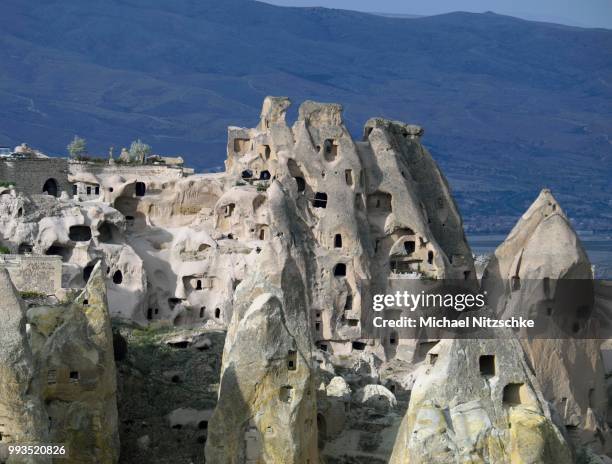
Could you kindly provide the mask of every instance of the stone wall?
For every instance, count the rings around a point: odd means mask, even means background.
[[[26,292],[36,292],[48,295],[53,295],[57,293],[61,290],[61,280],[62,266],[61,257],[57,256],[29,255],[0,255],[0,268],[5,268],[8,272],[14,285],[19,291]]]
[[[17,190],[29,195],[36,194],[41,194],[45,191],[55,196],[59,196],[63,192],[73,196],[72,183],[83,182],[95,185],[95,179],[99,180],[115,176],[120,176],[127,180],[139,180],[148,181],[162,177],[179,178],[192,174],[193,170],[177,166],[155,165],[137,165],[101,164],[86,162],[72,161],[66,158],[11,158],[0,160],[0,181],[15,182]]]
[[[0,160],[0,181],[6,181],[15,182],[17,190],[29,195],[34,194],[42,194],[44,190],[55,196],[59,196],[63,190],[71,195],[71,187],[68,181],[68,160],[64,158],[28,158],[24,159],[14,158]]]
[[[80,180],[83,175],[92,175],[100,179],[113,176],[120,176],[127,180],[138,180],[157,179],[160,177],[173,177],[180,178],[189,174],[192,170],[186,170],[179,166],[153,165],[147,164],[141,165],[103,164],[73,161],[69,161],[69,173],[72,180]]]

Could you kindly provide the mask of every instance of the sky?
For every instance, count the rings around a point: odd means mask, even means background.
[[[337,8],[361,11],[400,14],[425,15],[439,14],[456,11],[483,12],[487,11],[514,16],[526,19],[558,23],[584,27],[602,27],[612,29],[612,0],[438,0],[339,0],[264,0],[268,3],[285,6],[321,6],[331,8]]]

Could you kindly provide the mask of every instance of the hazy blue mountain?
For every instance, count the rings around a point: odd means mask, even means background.
[[[549,186],[581,228],[612,228],[612,30],[584,29],[527,21],[498,15],[458,13],[422,18],[394,18],[321,8],[285,8],[247,0],[2,0],[0,20],[0,145],[13,145],[25,141],[45,151],[60,154],[75,133],[88,139],[91,152],[105,156],[111,144],[118,149],[139,136],[159,153],[183,154],[198,170],[221,165],[225,155],[226,125],[255,125],[264,95],[289,95],[297,106],[304,98],[343,103],[346,122],[355,136],[360,136],[363,123],[371,116],[384,116],[425,126],[425,140],[449,177],[470,226],[504,229],[532,202],[541,186]]]

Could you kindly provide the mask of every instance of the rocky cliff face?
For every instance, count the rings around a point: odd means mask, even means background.
[[[590,262],[577,236],[564,212],[549,190],[543,190],[538,197],[517,223],[506,239],[495,251],[483,273],[483,285],[489,294],[489,301],[504,315],[511,315],[519,311],[524,304],[534,305],[537,301],[533,300],[536,290],[546,290],[544,296],[554,301],[554,286],[556,281],[563,279],[591,280],[593,276]],[[546,278],[549,282],[549,289],[532,288],[537,285],[542,286]]]
[[[146,287],[146,275],[141,259],[127,242],[125,235],[127,225],[125,217],[117,210],[105,204],[95,202],[76,202],[66,198],[58,199],[45,195],[40,195],[29,198],[18,195],[3,195],[0,199],[0,208],[4,213],[0,220],[0,228],[10,250],[16,254],[32,253],[42,255],[59,255],[62,259],[62,288],[84,288],[97,261],[105,263],[104,271],[108,276],[108,299],[117,317],[136,320],[143,311]],[[63,300],[64,293],[55,295]]]
[[[28,310],[27,316],[31,328],[30,339],[36,363],[36,376],[34,383],[41,394],[49,420],[49,442],[64,444],[69,451],[69,462],[109,463],[118,461],[119,440],[117,418],[116,373],[113,351],[112,332],[106,297],[106,286],[102,269],[99,264],[93,271],[88,283],[81,294],[68,306],[33,307]]]
[[[315,375],[312,354],[313,345],[308,335],[308,322],[303,290],[300,286],[301,275],[291,258],[286,262],[279,261],[279,257],[269,257],[279,265],[279,287],[271,286],[267,280],[270,276],[260,274],[246,280],[238,292],[239,304],[229,329],[224,355],[218,406],[210,422],[206,454],[208,462],[253,463],[318,462],[316,423]]]
[[[40,306],[31,302],[26,314],[20,297],[16,294],[5,270],[0,270],[0,289],[2,296],[2,372],[0,386],[3,390],[0,412],[2,444],[63,444],[67,451],[66,462],[117,463],[119,443],[117,421],[116,375],[113,353],[111,325],[106,298],[106,284],[100,265],[94,271],[88,284],[75,301],[66,305],[58,304]],[[49,462],[46,457],[25,458],[13,456],[7,462]],[[25,330],[26,322],[29,326],[28,335]]]
[[[48,423],[43,404],[43,400],[33,385],[35,374],[34,361],[26,333],[26,320],[24,307],[6,271],[0,269],[0,344],[0,459],[7,462],[42,463],[51,462],[45,457],[10,457],[6,446],[11,444],[44,443],[48,442]]]
[[[308,263],[304,257],[309,251],[303,236],[303,231],[291,221],[293,206],[279,183],[275,182],[268,188],[265,205],[274,226],[271,231],[273,235],[260,252],[252,273],[238,286],[234,295],[234,310],[225,343],[218,404],[210,423],[206,452],[207,462],[252,463],[318,462],[316,422],[315,369],[312,353],[314,347],[310,331]]]
[[[211,325],[226,327],[232,316],[231,294],[255,260],[255,250],[271,238],[271,220],[265,203],[266,191],[273,179],[280,183],[300,211],[296,219],[309,231],[306,239],[314,243],[312,260],[319,286],[312,294],[312,310],[316,312],[315,338],[331,352],[348,353],[361,335],[361,297],[370,286],[385,290],[388,276],[412,274],[424,277],[474,279],[474,267],[459,215],[442,173],[420,142],[423,131],[420,127],[374,118],[365,125],[363,141],[354,141],[343,123],[341,105],[306,102],[300,106],[298,119],[292,128],[285,123],[285,113],[290,104],[287,98],[269,97],[264,101],[260,123],[253,129],[229,127],[226,173],[185,177],[182,170],[157,166],[90,165],[72,162],[68,179],[75,185],[73,199],[34,195],[31,199],[13,193],[1,196],[0,205],[6,212],[0,224],[3,240],[12,251],[60,255],[63,260],[63,287],[80,287],[85,283],[96,261],[103,260],[108,274],[108,296],[111,313],[118,318],[140,322],[163,320],[179,325],[210,321]],[[383,342],[378,356],[386,357],[394,348]]]
[[[277,180],[292,198],[298,213],[295,219],[306,230],[314,255],[310,257],[317,283],[310,298],[317,345],[332,353],[347,354],[353,350],[352,342],[359,339],[365,314],[361,314],[362,298],[370,286],[385,290],[388,276],[412,274],[426,277],[472,279],[474,275],[473,260],[464,236],[460,218],[443,176],[419,140],[422,128],[384,120],[371,120],[366,124],[363,142],[354,142],[343,123],[341,105],[306,102],[300,105],[298,119],[290,129],[283,116],[290,103],[287,99],[268,97],[264,103],[260,123],[256,129],[229,128],[227,175],[240,183],[256,185],[263,191],[271,178]],[[242,237],[247,234],[244,220],[233,221],[222,220],[217,224],[233,236]],[[233,189],[235,201],[225,196],[221,205],[228,212],[242,203],[239,197],[240,189]],[[379,356],[398,349],[386,340],[377,345]],[[267,229],[270,223],[255,226]]]
[[[476,287],[475,267],[458,211],[443,175],[421,141],[422,127],[375,118],[365,124],[362,141],[353,140],[344,124],[340,105],[306,101],[292,127],[284,120],[290,101],[281,97],[267,97],[256,128],[229,127],[225,173],[188,176],[170,167],[72,164],[69,178],[78,192],[72,197],[24,196],[13,189],[0,197],[2,243],[15,253],[60,254],[65,296],[79,289],[69,305],[33,305],[26,311],[32,355],[22,355],[35,400],[43,402],[49,438],[70,443],[81,462],[114,462],[117,458],[116,390],[109,314],[125,323],[149,326],[135,338],[146,339],[133,356],[128,355],[121,371],[128,392],[144,385],[168,401],[169,433],[144,434],[145,420],[130,429],[130,459],[148,460],[166,440],[183,439],[181,427],[197,427],[197,447],[184,454],[199,455],[205,439],[207,463],[241,463],[394,462],[571,462],[572,452],[562,433],[564,425],[575,431],[576,441],[602,452],[607,447],[604,386],[598,344],[591,340],[536,340],[523,345],[504,332],[499,340],[404,340],[389,332],[366,333],[370,294],[391,292],[402,279],[454,279]],[[550,192],[543,192],[484,269],[483,285],[497,311],[506,318],[526,309],[536,317],[551,317],[564,329],[587,330],[579,310],[561,314],[549,305],[559,287],[541,288],[543,283],[577,278],[591,283],[590,265],[577,237]],[[201,359],[165,350],[208,350],[207,331],[219,337],[227,331],[221,367],[212,353],[197,372],[221,372],[215,413],[210,416],[217,377],[195,376],[187,382],[210,393],[198,410],[171,389],[184,388],[180,368],[156,367],[157,377],[143,380],[144,367],[132,364],[138,359]],[[155,357],[147,358],[154,340],[164,340]],[[189,336],[164,333],[174,326],[185,329]],[[124,416],[123,426],[132,427],[134,419]],[[15,328],[7,337],[21,341]],[[576,301],[574,309],[590,304]]]
[[[394,464],[435,462],[440,463],[472,462],[519,463],[572,463],[572,454],[559,429],[552,419],[551,413],[524,356],[519,342],[511,337],[506,340],[443,340],[428,352],[428,359],[420,369],[411,394],[410,405],[399,432],[390,462]]]
[[[610,448],[610,436],[606,422],[607,404],[604,370],[601,354],[601,340],[585,339],[581,332],[592,329],[588,324],[588,316],[593,309],[594,299],[591,265],[577,235],[550,191],[543,190],[506,239],[496,250],[483,275],[483,287],[500,314],[506,317],[519,313],[528,314],[550,328],[550,338],[524,340],[524,347],[530,363],[541,386],[544,397],[554,405],[576,444],[586,444],[603,453]],[[580,284],[580,291],[576,291],[575,280]],[[574,285],[571,289],[566,286],[570,283]]]
[[[266,98],[259,126],[254,129],[229,128],[227,176],[239,183],[221,197],[216,206],[218,230],[241,241],[259,229],[260,238],[269,238],[252,268],[258,270],[237,287],[234,297],[234,311],[226,343],[218,408],[211,425],[206,455],[215,462],[222,456],[234,463],[241,456],[249,462],[270,459],[274,462],[316,462],[317,456],[313,433],[293,435],[293,426],[313,430],[342,421],[332,404],[315,417],[313,387],[312,340],[323,354],[360,356],[364,348],[385,359],[389,340],[361,343],[361,297],[376,275],[376,284],[385,288],[387,275],[408,273],[431,277],[473,278],[473,264],[458,214],[442,175],[418,141],[422,129],[384,120],[373,120],[366,125],[364,142],[354,142],[343,125],[340,105],[307,102],[301,105],[295,125],[290,129],[283,118],[290,101],[282,98]],[[296,253],[299,272],[291,279],[283,278]],[[271,353],[262,359],[247,354],[246,346],[262,346],[253,353]],[[287,406],[281,403],[293,404],[291,428],[285,417]],[[270,409],[281,428],[258,418],[270,415]],[[245,402],[243,414],[238,421],[232,411]],[[279,334],[252,340],[256,331]],[[327,431],[319,431],[319,445],[324,445]],[[288,307],[285,302],[289,295],[299,300]],[[378,393],[361,401],[377,403]],[[302,333],[303,342],[296,346],[293,338]],[[277,358],[282,373],[269,361]],[[304,337],[310,327],[315,340]],[[276,264],[267,256],[273,248]],[[282,326],[297,323],[298,330]],[[345,400],[339,402],[343,417]],[[257,386],[245,387],[245,379]],[[245,288],[263,287],[246,293]],[[296,370],[295,363],[305,365]]]

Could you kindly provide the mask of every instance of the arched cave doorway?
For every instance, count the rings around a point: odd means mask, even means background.
[[[121,271],[119,270],[117,270],[113,275],[112,279],[114,284],[118,284],[117,285],[121,284],[123,280],[123,276]]]
[[[144,182],[136,182],[135,187],[135,195],[141,197],[145,195],[146,191],[146,186]]]
[[[83,270],[83,279],[85,283],[87,283],[89,279],[94,268],[94,264],[88,264]]]
[[[47,193],[49,195],[56,197],[58,196],[59,190],[57,181],[53,178],[48,178],[45,182],[42,189],[43,193]]]

